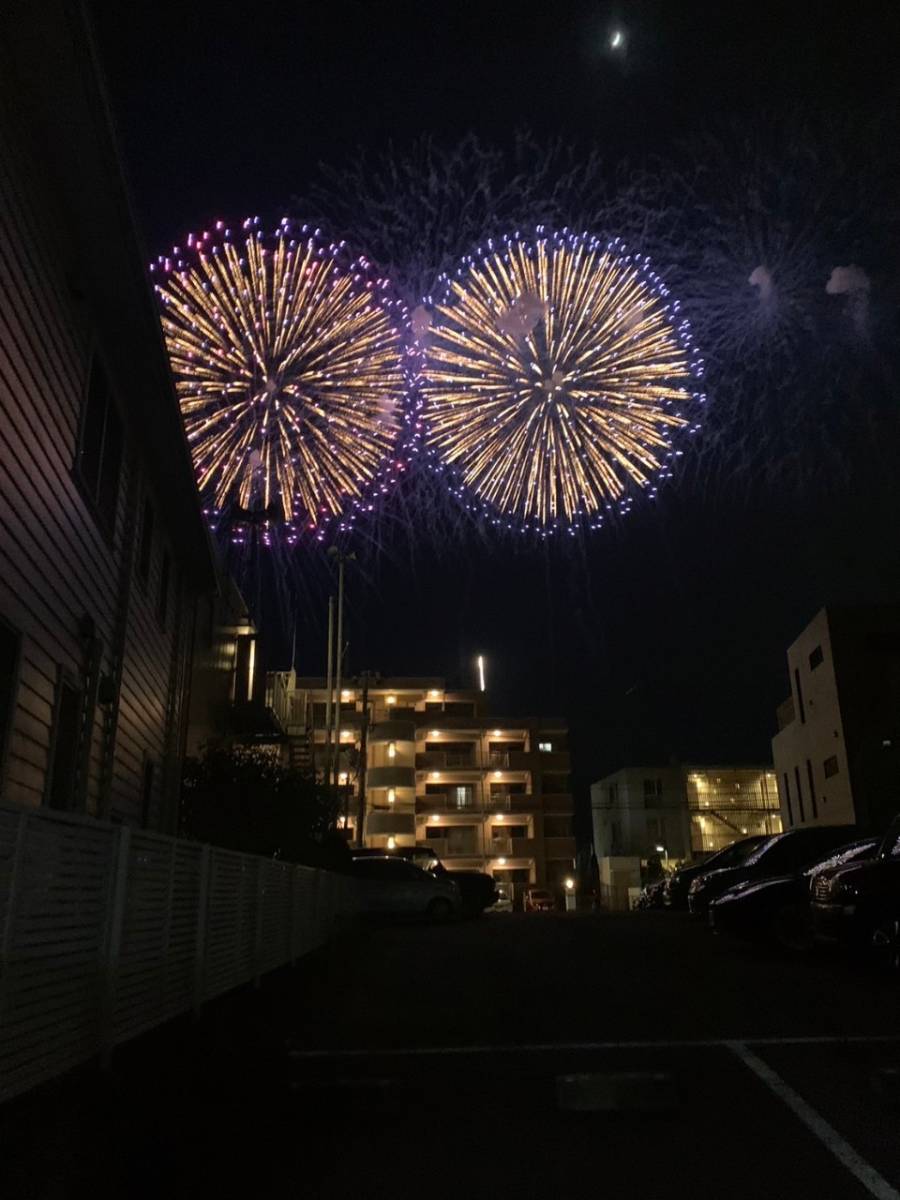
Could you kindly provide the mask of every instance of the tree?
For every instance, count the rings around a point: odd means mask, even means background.
[[[283,764],[269,748],[238,745],[208,749],[202,758],[186,760],[182,786],[181,827],[183,835],[229,849],[318,866],[332,865],[335,826],[339,803],[336,791]]]

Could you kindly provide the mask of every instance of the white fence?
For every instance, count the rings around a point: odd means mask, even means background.
[[[199,1009],[203,1002],[287,963],[329,940],[339,918],[355,911],[355,881],[336,874],[103,823],[79,816],[0,808],[0,1100],[7,1099],[95,1055],[108,1056],[114,1046],[181,1013]]]

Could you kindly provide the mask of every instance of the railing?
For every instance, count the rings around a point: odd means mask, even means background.
[[[330,939],[339,918],[357,911],[359,892],[354,880],[316,869],[238,853],[68,814],[0,808],[0,1100],[7,1099],[98,1054],[107,1058],[115,1046],[183,1012],[199,1010],[206,1001],[297,958]]]

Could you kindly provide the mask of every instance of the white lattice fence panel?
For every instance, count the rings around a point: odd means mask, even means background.
[[[308,952],[331,937],[340,914],[354,912],[358,897],[353,881],[330,873],[200,845],[65,814],[0,809],[0,1100],[10,1097],[160,1023]]]
[[[76,819],[47,821],[34,814],[19,814],[14,826],[5,812],[3,826],[3,857],[8,875],[0,997],[0,1095],[21,1091],[96,1053],[101,1046],[104,985],[104,963],[114,839],[112,828]]]

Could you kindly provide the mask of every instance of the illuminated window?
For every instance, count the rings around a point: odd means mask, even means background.
[[[552,742],[539,742],[538,747],[539,752],[552,752]]]

